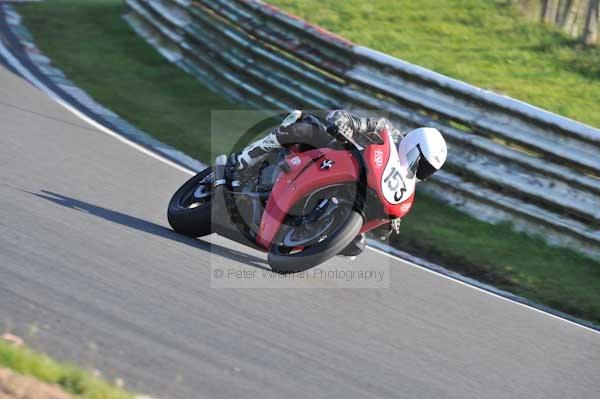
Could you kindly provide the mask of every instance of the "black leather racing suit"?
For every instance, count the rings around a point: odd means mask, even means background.
[[[309,145],[316,148],[325,146],[331,141],[332,137],[328,130],[346,137],[350,137],[373,132],[377,133],[386,126],[396,142],[401,137],[401,133],[387,119],[380,117],[359,117],[347,111],[339,110],[334,110],[329,113],[326,118],[327,127],[314,115],[302,113],[301,117],[294,123],[286,127],[280,126],[276,132],[276,137],[279,143],[284,146],[289,146],[301,143]]]

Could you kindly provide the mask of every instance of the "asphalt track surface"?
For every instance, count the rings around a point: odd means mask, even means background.
[[[129,388],[163,398],[526,398],[600,398],[600,337],[598,333],[489,294],[372,251],[365,252],[351,267],[389,267],[389,289],[348,289],[345,281],[322,283],[312,280],[299,284],[340,289],[212,289],[214,268],[261,271],[266,267],[264,255],[217,236],[209,241],[184,238],[170,231],[164,214],[169,197],[189,175],[126,145],[86,124],[17,76],[2,68],[0,72],[0,328],[22,335],[30,345],[60,359],[98,370],[110,378],[121,377]],[[330,270],[348,267],[350,261],[335,258],[324,266]],[[274,280],[267,285],[276,287],[284,283]]]

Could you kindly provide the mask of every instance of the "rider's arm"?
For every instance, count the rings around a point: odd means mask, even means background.
[[[328,126],[335,126],[339,134],[347,137],[351,137],[356,134],[364,134],[374,132],[379,133],[385,126],[391,134],[395,141],[399,140],[403,137],[402,133],[391,124],[387,119],[380,117],[373,117],[369,118],[365,117],[359,117],[347,111],[341,110],[334,110],[327,115],[326,120]]]

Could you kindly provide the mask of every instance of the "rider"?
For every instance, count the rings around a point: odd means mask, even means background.
[[[248,145],[237,156],[237,169],[241,171],[256,164],[273,150],[298,144],[305,144],[317,148],[326,146],[332,139],[332,133],[348,138],[356,137],[373,133],[377,134],[385,127],[398,144],[398,149],[407,155],[407,162],[412,168],[418,181],[424,180],[441,168],[445,161],[447,152],[445,140],[439,131],[433,128],[419,128],[411,131],[404,135],[386,119],[381,117],[360,117],[343,110],[332,110],[326,117],[326,127],[316,116],[296,110],[287,116],[280,126],[263,138]],[[359,234],[349,246],[339,254],[352,257],[359,254],[364,250],[365,242],[364,234]]]
[[[346,137],[374,132],[378,133],[382,128],[387,127],[396,142],[402,135],[399,130],[395,128],[389,121],[383,118],[369,118],[356,116],[347,111],[339,110],[331,111],[326,118],[327,127],[323,125],[319,119],[313,115],[296,110],[287,116],[280,126],[263,138],[252,143],[243,149],[237,156],[237,166],[239,171],[258,163],[264,156],[276,149],[302,143],[317,148],[326,146],[333,138],[329,132],[335,132],[340,135]]]

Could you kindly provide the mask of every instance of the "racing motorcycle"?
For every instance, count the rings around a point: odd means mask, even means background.
[[[236,171],[235,155],[219,155],[214,165],[198,173],[179,188],[173,196],[168,206],[168,221],[176,232],[195,237],[216,233],[268,253],[268,262],[273,271],[283,273],[298,272],[309,269],[340,253],[360,234],[388,224],[391,230],[397,230],[400,219],[409,212],[413,204],[416,181],[406,154],[399,154],[390,132],[384,129],[356,138],[348,138],[332,133],[332,139],[326,147],[316,148],[300,144],[274,151],[260,164],[247,171]]]

